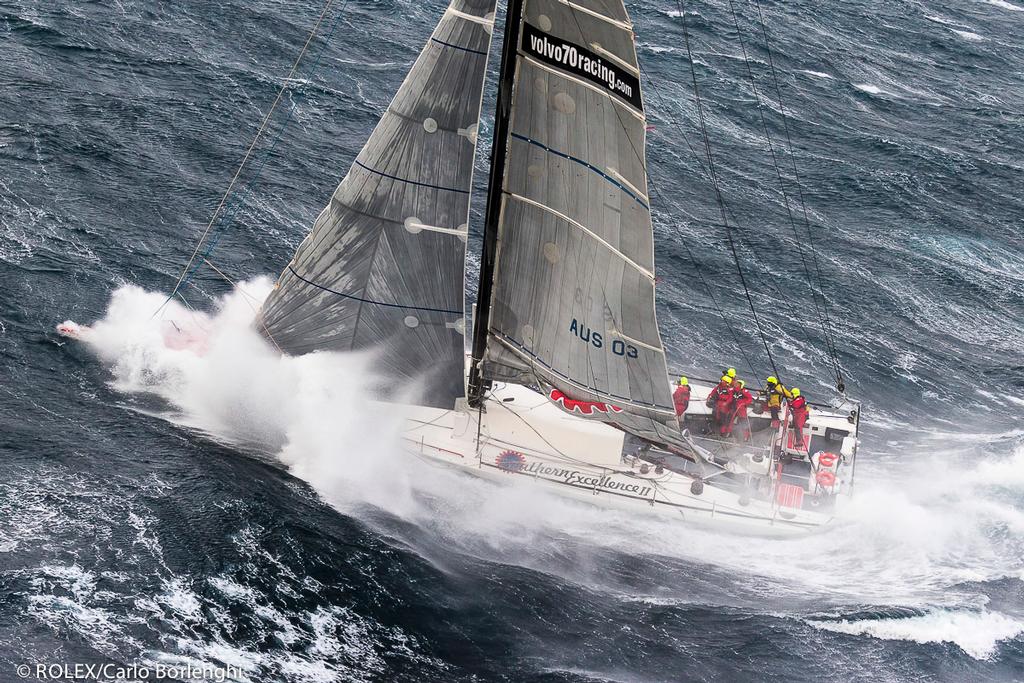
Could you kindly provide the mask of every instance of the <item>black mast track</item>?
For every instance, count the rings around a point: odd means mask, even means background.
[[[503,200],[502,193],[508,144],[508,133],[523,5],[523,0],[509,0],[507,7],[491,155],[488,190],[477,302],[474,317],[474,333],[467,396],[470,407],[479,407],[490,384],[481,374],[481,364],[486,348],[489,324],[493,277],[496,257],[498,227]]]

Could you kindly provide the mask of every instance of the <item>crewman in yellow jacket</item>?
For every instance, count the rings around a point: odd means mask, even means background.
[[[781,408],[782,399],[792,399],[793,397],[790,391],[783,386],[775,376],[769,376],[766,381],[766,386],[760,393],[765,397],[767,406],[771,414],[772,421],[771,425],[774,429],[779,426],[779,412]]]

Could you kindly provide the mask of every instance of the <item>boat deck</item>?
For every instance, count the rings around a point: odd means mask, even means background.
[[[713,475],[714,485],[756,498],[775,498],[780,505],[798,509],[818,509],[831,506],[832,496],[818,494],[831,492],[828,487],[823,488],[817,476],[824,469],[843,476],[851,485],[856,453],[856,440],[859,424],[859,406],[853,403],[837,406],[809,402],[811,411],[804,429],[804,441],[800,444],[790,424],[786,407],[781,408],[779,421],[774,422],[757,393],[757,388],[750,389],[756,401],[748,410],[748,416],[734,423],[731,434],[723,436],[713,420],[712,409],[705,404],[717,381],[690,378],[691,399],[681,424],[696,444],[710,453],[721,466],[734,461],[764,462],[762,477],[749,472],[725,471]],[[697,463],[661,450],[646,448],[638,441],[627,439],[623,451],[624,457],[634,455],[669,470],[699,477],[703,475]],[[818,464],[820,453],[837,453],[837,464],[832,468],[823,468]]]
[[[751,442],[743,443],[747,424],[736,424],[730,437],[721,437],[712,426],[712,410],[706,404],[706,399],[718,382],[708,379],[690,378],[691,394],[690,404],[684,415],[684,426],[699,443],[713,452],[724,449],[753,448],[762,441],[765,434],[774,432],[770,415],[757,395],[758,387],[747,387],[755,397],[755,402],[748,410],[748,416],[745,421],[750,426]],[[805,459],[818,451],[839,452],[845,437],[856,436],[859,422],[859,404],[848,402],[838,407],[809,401],[810,413],[804,429],[805,442],[802,446],[796,442],[794,429],[787,429],[786,444],[781,450],[791,455],[794,459]],[[787,416],[784,408],[780,417],[785,421]]]

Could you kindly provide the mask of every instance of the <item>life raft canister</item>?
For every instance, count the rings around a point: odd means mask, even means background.
[[[829,452],[823,452],[818,454],[818,467],[831,468],[839,461],[839,457],[837,454]]]

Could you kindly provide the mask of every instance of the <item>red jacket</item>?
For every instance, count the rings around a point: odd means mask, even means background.
[[[687,410],[691,392],[690,386],[679,385],[675,390],[673,394],[673,399],[675,408],[675,412],[677,417],[683,414]]]
[[[746,417],[746,408],[753,403],[753,397],[749,390],[744,388],[733,391],[735,403],[736,414],[741,417]]]
[[[729,394],[731,391],[731,383],[720,381],[717,386],[710,391],[706,400],[706,404],[709,408],[714,407],[723,394]]]
[[[717,393],[716,401],[718,411],[728,411],[732,405],[735,397],[732,389],[727,385],[726,390],[720,390],[716,389]]]
[[[789,404],[790,410],[792,411],[793,421],[795,425],[802,427],[807,419],[809,412],[806,402],[802,395],[796,398],[791,400]]]

